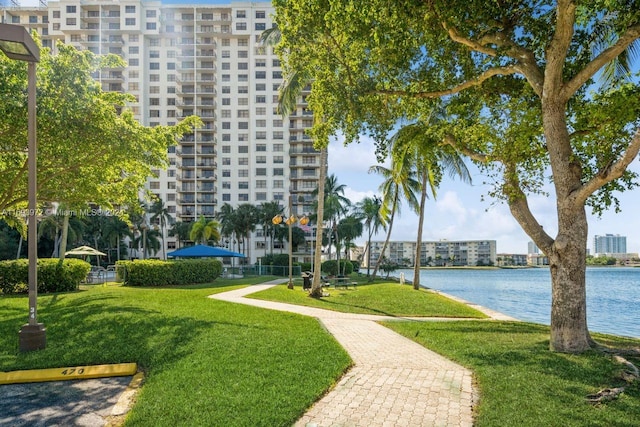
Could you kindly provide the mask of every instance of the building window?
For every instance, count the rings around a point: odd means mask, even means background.
[[[76,13],[76,6],[68,6],[70,5],[66,6],[66,12],[69,13]]]
[[[249,189],[249,182],[245,181],[242,181],[238,183],[238,189]]]
[[[265,152],[267,151],[267,147],[266,144],[256,144],[256,152]]]
[[[229,170],[223,170],[222,173],[222,177],[231,177],[231,171]]]
[[[274,131],[273,134],[273,139],[276,140],[280,140],[284,139],[284,133],[281,131]]]
[[[238,153],[243,154],[245,154],[249,152],[249,150],[247,145],[239,145],[238,148]]]
[[[125,13],[135,13],[135,11],[136,7],[133,5],[128,5],[126,6],[125,7]]]
[[[146,29],[149,30],[155,30],[156,28],[156,23],[152,23],[148,22],[147,24],[146,22]]]
[[[238,201],[243,202],[247,202],[249,201],[249,197],[248,194],[244,193],[240,193],[239,195],[238,193]]]
[[[266,140],[267,132],[265,131],[257,131],[256,134],[256,139],[261,140]]]
[[[146,17],[149,18],[155,18],[157,13],[156,10],[146,10]]]
[[[257,11],[259,10],[255,11],[255,18],[259,19],[263,19],[267,16],[265,16],[265,11]]]
[[[260,31],[264,31],[266,28],[266,24],[264,23],[255,23],[255,30]]]
[[[265,156],[256,156],[256,163],[259,164],[266,164],[267,160],[267,157]]]
[[[76,18],[67,18],[66,21],[66,25],[71,26],[75,26],[76,24]]]
[[[256,180],[255,183],[255,187],[259,189],[263,189],[267,188],[267,181],[265,180]]]
[[[256,103],[266,103],[266,96],[259,95],[257,96],[256,97]]]
[[[238,171],[238,177],[248,177],[249,175],[249,171],[246,169],[242,169]]]
[[[247,29],[247,25],[248,24],[239,22],[240,23],[236,23],[236,30],[238,30],[242,31]]]
[[[283,152],[284,150],[284,145],[282,144],[274,144],[272,148],[273,151],[276,152]]]
[[[228,202],[231,201],[231,195],[227,193],[224,193],[222,196],[222,201]]]
[[[256,71],[255,74],[255,78],[258,79],[265,79],[266,77],[266,71]]]
[[[261,128],[267,127],[266,126],[266,120],[256,120],[256,127]]]
[[[284,176],[284,169],[282,168],[274,168],[273,171],[273,175],[276,176]]]
[[[156,62],[151,62],[149,65],[149,69],[152,70],[159,70],[160,68],[160,63]]]

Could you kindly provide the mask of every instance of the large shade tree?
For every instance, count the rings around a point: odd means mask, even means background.
[[[615,192],[635,186],[637,176],[627,169],[640,150],[640,85],[629,80],[629,61],[637,51],[640,34],[640,9],[636,1],[560,0],[493,2],[463,0],[389,1],[373,0],[355,7],[350,1],[275,0],[285,73],[308,73],[314,84],[307,100],[317,119],[312,135],[327,144],[330,136],[341,130],[349,142],[365,133],[382,142],[400,118],[412,120],[432,108],[433,99],[446,98],[449,119],[441,125],[440,140],[462,149],[496,179],[494,195],[507,203],[515,219],[549,259],[552,282],[551,330],[550,347],[553,351],[582,352],[595,345],[587,328],[585,265],[588,228],[586,209],[589,205],[597,212],[616,205]],[[528,196],[539,191],[550,174],[556,202],[557,224],[541,224],[528,205]]]
[[[79,51],[70,45],[58,44],[57,55],[51,55],[49,49],[42,49],[40,62],[37,69],[38,202],[63,202],[69,209],[86,208],[87,202],[108,209],[137,203],[138,193],[154,170],[168,167],[167,150],[181,136],[200,124],[198,117],[189,117],[174,126],[157,126],[152,128],[141,125],[126,106],[135,99],[129,94],[102,91],[99,83],[93,79],[92,72],[105,66],[118,67],[126,65],[119,57],[112,55],[100,58],[88,51]],[[26,165],[27,141],[27,65],[23,62],[8,59],[0,54],[0,176],[0,216],[8,216],[27,205],[27,169]]]

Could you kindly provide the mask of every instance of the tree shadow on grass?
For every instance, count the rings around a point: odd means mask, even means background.
[[[5,351],[0,360],[1,370],[14,370],[115,363],[136,362],[144,369],[150,367],[160,370],[190,353],[189,344],[205,331],[224,322],[196,318],[177,313],[167,313],[143,307],[144,301],[136,305],[119,300],[116,295],[86,293],[67,299],[62,294],[42,303],[39,312],[39,319],[46,327],[47,346],[44,350],[26,353],[18,353],[18,330],[26,321],[26,306],[24,311],[13,307],[4,309],[0,322],[0,345]],[[236,326],[247,327],[242,324]]]

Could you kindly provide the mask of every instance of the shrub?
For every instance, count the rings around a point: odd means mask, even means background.
[[[333,260],[327,260],[322,263],[322,272],[332,276],[334,276],[338,274],[338,266],[337,261]]]
[[[125,284],[132,286],[157,286],[180,285],[212,282],[221,274],[223,266],[221,261],[214,259],[191,259],[189,260],[166,261],[158,260],[117,261],[117,269],[124,269]]]
[[[359,272],[360,267],[360,263],[357,261],[353,260],[351,261],[352,265],[352,271],[355,272]]]
[[[89,263],[78,259],[65,259],[63,262],[56,258],[40,258],[37,263],[38,289],[38,293],[47,293],[71,291],[77,290],[80,284],[86,277],[91,267]],[[19,260],[0,261],[0,292],[4,294],[15,293],[26,293],[28,290],[28,259],[17,259]]]

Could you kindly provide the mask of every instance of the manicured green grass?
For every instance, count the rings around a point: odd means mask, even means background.
[[[47,349],[24,354],[18,353],[18,330],[26,320],[28,304],[25,296],[0,298],[0,371],[127,362],[137,362],[146,373],[146,381],[127,420],[127,425],[182,426],[269,426],[293,424],[316,399],[324,393],[350,364],[348,355],[315,319],[209,299],[207,295],[228,290],[247,282],[218,280],[215,284],[177,288],[131,288],[116,286],[94,286],[81,292],[38,296],[39,318],[47,328]]]
[[[390,282],[376,282],[370,285],[365,282],[358,284],[357,289],[328,289],[324,291],[330,295],[322,298],[310,298],[307,292],[302,290],[302,286],[295,286],[293,290],[287,289],[287,285],[281,285],[247,296],[251,298],[284,302],[294,304],[321,308],[343,312],[392,316],[486,318],[484,314],[464,304],[453,301],[440,295],[425,289],[415,290],[409,285],[402,285]]]
[[[640,426],[640,386],[634,385],[616,400],[595,406],[586,402],[586,396],[597,392],[601,389],[620,386],[622,382],[616,378],[622,366],[596,351],[581,355],[570,355],[549,352],[549,327],[525,323],[498,322],[456,321],[443,323],[413,322],[385,322],[386,326],[471,369],[475,374],[480,392],[480,399],[475,427],[493,427],[514,426],[523,427],[556,426],[560,427],[575,426]],[[640,340],[594,335],[600,342],[622,348],[640,346]]]

